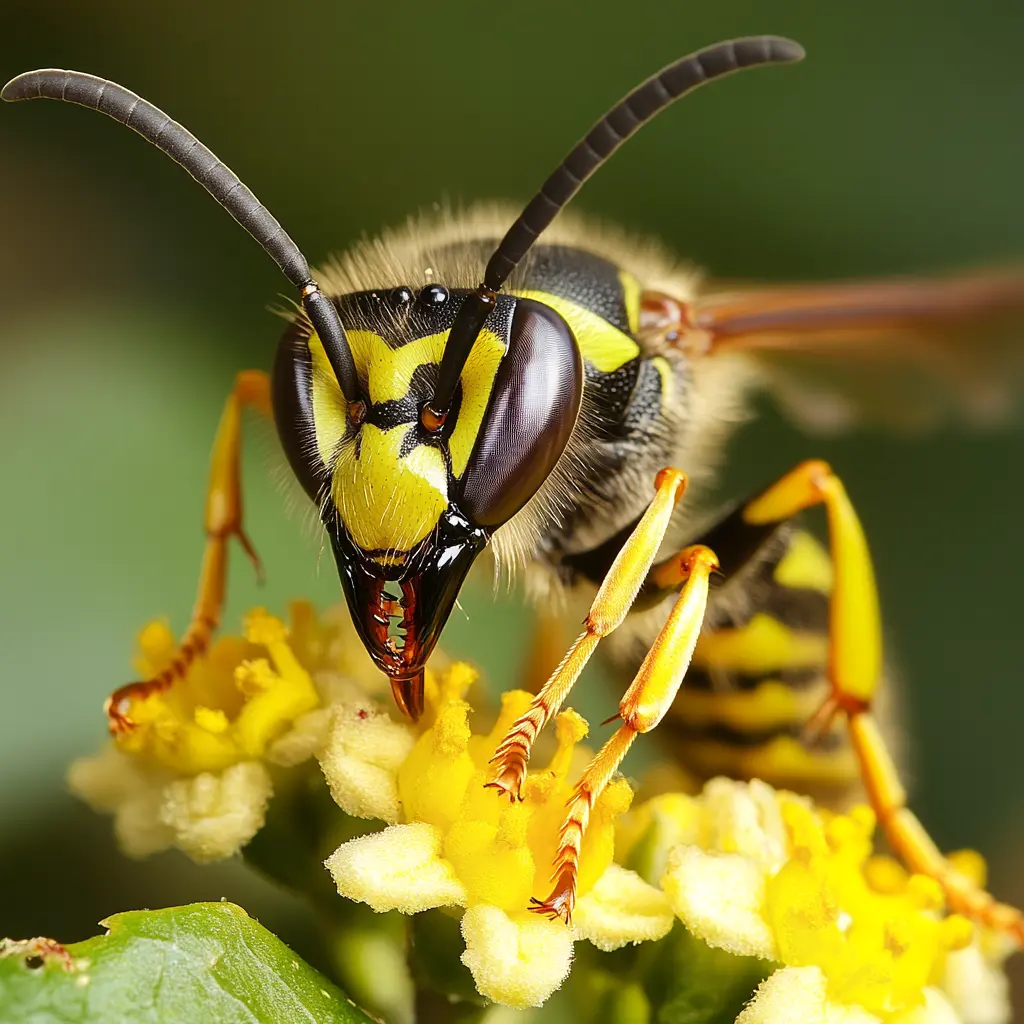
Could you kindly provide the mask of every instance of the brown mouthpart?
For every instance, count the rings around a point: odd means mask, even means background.
[[[392,692],[396,703],[400,711],[408,718],[415,722],[421,717],[424,707],[424,671],[420,670],[414,676],[398,677],[390,677]]]
[[[420,626],[416,613],[418,604],[418,578],[400,583],[401,595],[398,599],[387,597],[384,580],[374,580],[364,591],[364,643],[368,640],[367,649],[377,664],[389,678],[395,702],[402,714],[416,722],[422,714],[424,703],[424,672],[421,661],[422,649],[418,641]],[[392,635],[392,628],[395,618],[400,620],[400,636]]]
[[[389,678],[395,701],[402,714],[415,722],[424,711],[425,666],[458,597],[458,593],[473,560],[486,543],[486,533],[449,508],[430,535],[406,553],[401,564],[385,563],[373,552],[364,551],[355,545],[339,521],[330,534],[342,585],[357,633],[373,661]]]

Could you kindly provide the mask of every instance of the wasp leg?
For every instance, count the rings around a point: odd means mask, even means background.
[[[881,626],[874,572],[862,527],[840,480],[823,461],[803,462],[744,508],[743,518],[752,526],[782,521],[813,505],[825,505],[835,577],[830,607],[828,674],[833,690],[814,720],[815,729],[826,728],[836,714],[844,713],[866,791],[889,842],[911,870],[934,878],[944,889],[950,908],[997,930],[1007,932],[1024,945],[1024,917],[1019,910],[1000,903],[956,869],[939,850],[917,817],[907,806],[905,790],[870,707],[881,673]]]
[[[600,587],[584,623],[584,631],[576,640],[555,671],[540,690],[525,713],[515,721],[496,749],[492,762],[496,765],[494,780],[487,784],[514,799],[519,797],[533,743],[547,721],[558,711],[601,639],[620,625],[644,582],[667,530],[675,506],[685,490],[686,477],[681,471],[669,468],[661,471],[655,481],[656,495],[642,518],[612,564]]]
[[[219,623],[226,588],[228,540],[236,536],[261,578],[262,570],[258,555],[242,528],[242,499],[240,477],[243,408],[255,408],[267,416],[271,415],[270,378],[261,371],[243,371],[237,377],[222,414],[212,452],[204,522],[207,537],[196,600],[189,624],[179,643],[174,659],[159,675],[123,686],[112,693],[105,705],[110,731],[115,733],[131,729],[134,724],[130,716],[132,702],[166,689],[183,676],[194,659],[205,651]]]
[[[707,602],[710,574],[719,566],[716,555],[702,544],[685,549],[673,560],[682,589],[670,616],[659,633],[619,706],[619,716],[623,723],[585,770],[575,789],[566,818],[561,827],[553,874],[554,889],[545,901],[534,901],[530,909],[553,918],[560,917],[569,923],[574,905],[581,846],[594,804],[625,756],[637,735],[652,730],[661,721],[674,700],[690,662],[704,618]]]

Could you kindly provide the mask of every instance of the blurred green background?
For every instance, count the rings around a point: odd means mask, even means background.
[[[75,67],[123,82],[178,117],[241,175],[315,260],[441,199],[527,198],[579,134],[625,90],[675,56],[723,37],[765,31],[794,35],[810,52],[803,66],[739,77],[700,94],[644,131],[586,189],[577,207],[653,234],[721,276],[777,280],[940,270],[1024,256],[1023,7],[1018,0],[863,0],[855,4],[757,0],[697,4],[663,0],[407,4],[309,0],[300,6],[237,0],[4,2],[0,79],[37,66]],[[229,895],[301,946],[305,919],[293,904],[233,865],[199,871],[173,853],[136,865],[115,854],[108,828],[63,792],[66,761],[103,741],[102,698],[126,678],[134,631],[155,614],[184,625],[198,570],[207,451],[223,399],[238,368],[268,366],[281,326],[266,310],[287,287],[270,260],[181,171],[126,130],[96,115],[50,103],[0,109],[0,933],[84,938],[106,912]],[[739,494],[811,453],[829,458],[845,478],[873,542],[889,633],[905,678],[916,807],[943,846],[977,845],[991,858],[997,892],[1024,900],[1024,769],[1020,755],[1024,700],[1020,650],[1024,548],[1024,431],[972,435],[951,427],[920,441],[868,433],[826,442],[802,437],[769,410],[736,441],[722,490]],[[336,599],[335,570],[263,469],[269,455],[253,444],[247,457],[248,524],[269,573],[262,592],[237,557],[228,623],[253,602],[280,609],[291,595]],[[477,590],[445,639],[451,652],[477,658],[499,684],[514,677],[525,619],[515,599],[494,605]]]

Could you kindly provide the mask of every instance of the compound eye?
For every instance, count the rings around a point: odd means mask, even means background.
[[[285,333],[279,344],[272,373],[272,402],[278,435],[293,472],[310,498],[317,503],[321,502],[330,478],[330,470],[323,453],[314,416],[313,383],[313,371],[310,351],[305,333],[293,324]]]
[[[566,321],[547,305],[528,299],[517,299],[511,326],[509,348],[501,362],[481,428],[463,478],[462,509],[478,526],[496,528],[517,513],[541,487],[565,448],[577,420],[582,397],[583,373],[579,346]]]

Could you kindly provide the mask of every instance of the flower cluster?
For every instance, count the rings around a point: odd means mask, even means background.
[[[522,690],[505,693],[497,720],[488,732],[474,736],[469,725],[470,706],[463,698],[477,673],[458,663],[442,674],[428,673],[425,729],[394,722],[378,708],[360,704],[336,709],[333,730],[319,758],[337,803],[350,814],[393,822],[387,829],[345,843],[326,861],[342,896],[367,903],[378,911],[397,910],[409,914],[440,907],[465,907],[460,924],[467,947],[462,957],[482,995],[513,1007],[540,1006],[569,974],[574,940],[588,940],[604,951],[665,936],[674,922],[665,895],[631,871],[613,863],[614,819],[628,808],[633,794],[623,778],[612,783],[596,802],[582,850],[579,896],[571,927],[528,913],[529,900],[546,895],[559,827],[572,792],[572,775],[583,760],[573,755],[588,729],[582,717],[569,710],[555,718],[557,747],[545,769],[529,773],[521,802],[507,802],[488,789],[490,756],[509,726],[528,706],[532,695]]]
[[[742,783],[720,778],[711,780],[697,797],[666,793],[645,803],[622,824],[616,855],[645,875],[657,875],[675,913],[691,932],[709,944],[740,956],[755,956],[783,966],[770,975],[738,1020],[743,1024],[770,1024],[782,1020],[884,1022],[891,1024],[976,1024],[1009,1020],[1006,983],[999,966],[1011,948],[994,936],[978,933],[964,917],[943,914],[943,894],[934,879],[907,874],[893,859],[873,854],[874,814],[865,806],[840,815],[815,808],[809,800],[758,782]],[[959,857],[959,870],[976,871],[976,855]]]
[[[319,704],[319,697],[306,670],[295,660],[280,622],[257,609],[247,617],[244,638],[226,637],[217,641],[207,657],[194,664],[181,684],[132,703],[130,714],[137,727],[118,736],[99,757],[75,761],[68,776],[71,787],[97,809],[114,812],[117,836],[125,851],[138,857],[176,844],[197,861],[215,860],[233,853],[261,828],[273,785],[263,759],[272,757],[271,744],[279,737],[281,723],[290,723]],[[153,622],[141,632],[135,667],[144,678],[158,673],[174,658],[175,640],[165,622]]]
[[[728,1016],[739,1024],[777,1024],[794,1021],[834,1024],[1001,1024],[1010,1018],[1003,964],[1007,945],[945,910],[938,885],[873,852],[874,815],[864,807],[840,815],[762,783],[714,779],[697,795],[667,791],[631,808],[634,793],[625,778],[614,779],[596,803],[582,850],[578,896],[571,927],[529,913],[530,899],[546,897],[557,837],[574,781],[589,755],[582,745],[588,724],[571,709],[555,718],[553,750],[526,778],[522,801],[510,803],[485,786],[496,743],[532,697],[522,690],[503,694],[499,713],[479,726],[468,697],[478,675],[470,666],[436,659],[426,675],[426,713],[417,725],[398,718],[385,694],[386,684],[364,655],[343,610],[318,618],[306,603],[293,606],[289,627],[261,610],[249,613],[243,637],[221,639],[178,687],[138,700],[130,711],[137,728],[114,739],[104,753],[71,766],[71,785],[96,808],[113,812],[119,841],[134,856],[175,844],[198,861],[235,854],[262,826],[277,777],[315,756],[335,804],[351,818],[380,822],[379,829],[354,828],[325,862],[340,896],[383,913],[439,912],[459,918],[462,960],[480,996],[516,1008],[541,1006],[569,976],[576,942],[589,944],[584,970],[605,952],[640,943],[655,950],[683,928],[722,963],[762,964]],[[158,672],[174,653],[167,626],[152,623],[141,633],[139,671]],[[628,997],[651,1009],[652,990],[635,964],[629,968]],[[983,870],[979,859],[964,855],[956,866],[968,875]],[[610,957],[598,973],[606,985],[620,962]],[[677,965],[675,984],[686,984],[686,965]]]

